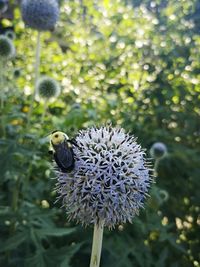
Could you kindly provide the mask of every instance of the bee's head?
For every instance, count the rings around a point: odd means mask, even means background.
[[[63,142],[65,141],[63,140],[67,140],[69,139],[67,135],[64,133],[60,131],[54,131],[53,133],[52,131],[51,137],[51,141],[53,145],[57,145]]]

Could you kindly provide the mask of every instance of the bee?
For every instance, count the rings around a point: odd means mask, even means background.
[[[71,141],[69,138],[65,133],[56,130],[51,133],[50,140],[49,154],[52,154],[57,165],[63,172],[67,172],[73,170],[75,163],[73,148],[73,145],[77,146],[76,142],[72,139]]]

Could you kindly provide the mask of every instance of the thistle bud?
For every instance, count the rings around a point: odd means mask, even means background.
[[[52,101],[56,99],[59,96],[60,92],[60,87],[58,83],[53,79],[49,77],[43,77],[38,80],[36,88],[37,92],[38,99],[39,98],[40,98],[45,101]]]
[[[166,156],[167,152],[167,148],[165,144],[161,142],[157,142],[153,144],[150,150],[150,154],[152,158],[156,159],[160,159]]]
[[[19,68],[15,68],[17,69],[14,69],[13,74],[14,78],[16,78],[16,79],[20,77],[21,75],[21,70]]]
[[[13,57],[15,53],[15,49],[12,41],[7,37],[3,35],[0,35],[0,60],[3,59],[7,59]]]
[[[14,40],[16,36],[15,35],[14,31],[10,30],[7,30],[5,34],[10,40]]]

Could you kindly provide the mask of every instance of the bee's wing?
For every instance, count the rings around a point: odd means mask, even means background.
[[[64,171],[70,170],[70,168],[73,168],[74,164],[74,157],[72,148],[69,147],[67,143],[68,142],[63,142],[56,147],[54,155],[54,158],[58,166],[59,167]]]

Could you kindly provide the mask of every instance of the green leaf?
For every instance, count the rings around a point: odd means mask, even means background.
[[[156,263],[156,267],[162,267],[166,266],[165,263],[165,262],[167,258],[169,253],[169,249],[167,247],[163,249],[160,254],[159,257],[158,261]]]
[[[13,236],[7,240],[3,243],[2,243],[0,248],[0,252],[12,250],[16,248],[20,245],[26,240],[27,236],[27,232],[22,232],[18,233]]]
[[[72,258],[80,248],[82,245],[82,243],[80,243],[78,244],[72,245],[66,249],[66,253],[64,258],[65,259],[61,261],[60,266],[61,267],[70,267],[70,262]]]
[[[35,230],[36,233],[38,237],[52,236],[56,237],[60,237],[71,234],[71,233],[75,232],[75,228],[59,228],[53,227],[55,228],[52,227],[52,228],[43,229],[39,229]]]

